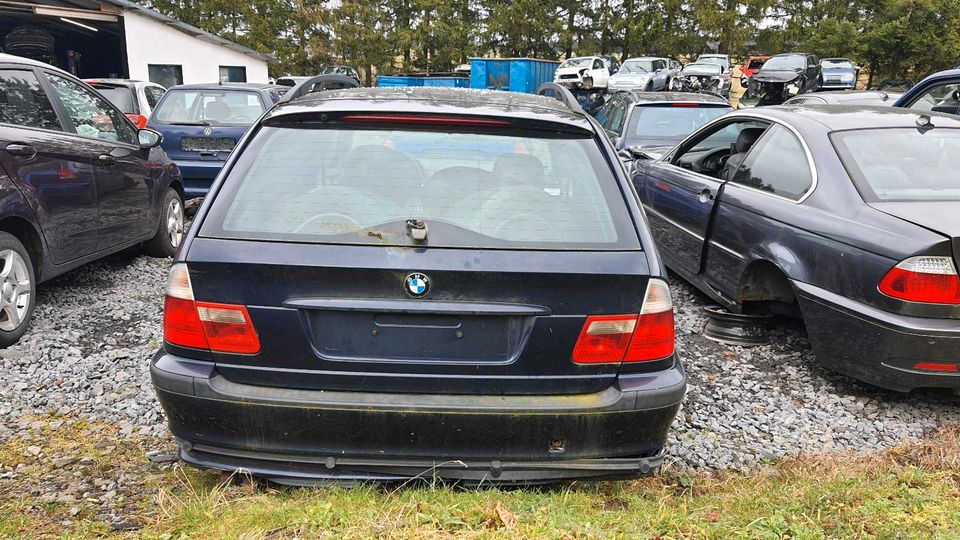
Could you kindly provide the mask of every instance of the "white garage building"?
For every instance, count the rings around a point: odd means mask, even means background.
[[[114,77],[153,81],[168,87],[177,84],[224,82],[268,82],[267,63],[271,58],[267,55],[214,35],[126,0],[0,0],[0,49],[7,53],[30,57],[56,65],[82,78]]]

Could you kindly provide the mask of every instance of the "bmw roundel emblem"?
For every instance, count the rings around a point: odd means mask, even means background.
[[[420,298],[426,295],[430,288],[430,280],[424,273],[412,273],[405,278],[405,286],[407,293],[414,297]]]
[[[212,134],[213,132],[212,128],[208,127],[205,127],[203,131],[204,135],[208,136]]]

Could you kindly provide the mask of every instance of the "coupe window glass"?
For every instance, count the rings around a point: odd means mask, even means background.
[[[154,114],[153,120],[158,123],[165,124],[208,125],[217,126],[222,125],[249,126],[263,113],[264,109],[258,93],[238,90],[203,90],[175,89],[167,92]]]
[[[751,69],[756,70],[761,68],[764,64],[766,60],[760,59],[754,59],[749,62],[748,69]]]
[[[689,107],[657,106],[655,107],[636,107],[631,116],[628,131],[628,140],[632,138],[680,140],[692,133],[710,121],[734,109],[726,107]]]
[[[0,123],[61,131],[62,127],[50,102],[33,72],[21,70],[0,70]]]
[[[848,60],[841,60],[825,59],[821,61],[822,67],[827,69],[836,68],[847,68],[852,69],[853,67],[852,62]]]
[[[791,199],[796,200],[803,196],[812,186],[812,173],[804,149],[795,135],[782,126],[773,124],[755,144],[734,176],[732,182],[744,185]]]
[[[583,67],[589,67],[592,63],[593,58],[572,58],[563,62],[558,68]]]
[[[407,229],[407,219],[422,219],[428,228],[427,246],[438,247],[585,249],[638,248],[636,234],[631,235],[626,207],[612,171],[592,138],[542,138],[481,133],[358,129],[265,127],[241,157],[201,229],[205,236],[310,242],[416,246]]]
[[[835,133],[831,136],[845,165],[852,175],[865,199],[869,201],[960,201],[960,178],[955,169],[960,160],[960,129],[935,128],[924,133],[914,128],[893,129],[870,129]]]
[[[620,73],[644,73],[651,72],[654,70],[652,61],[644,60],[630,60],[625,62],[620,69]]]
[[[806,57],[799,55],[790,55],[788,56],[776,56],[771,58],[765,62],[763,69],[805,69],[807,65]]]

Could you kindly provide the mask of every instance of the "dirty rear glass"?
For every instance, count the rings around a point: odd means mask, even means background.
[[[398,129],[353,129],[265,127],[241,156],[216,199],[200,235],[218,237],[329,243],[396,245],[422,245],[413,239],[406,220],[422,219],[427,228],[426,246],[445,247],[574,249],[636,249],[639,244],[615,176],[593,139],[567,135],[545,138],[494,133],[446,132]]]
[[[834,133],[831,137],[845,165],[854,178],[864,198],[869,201],[960,201],[960,177],[957,173],[957,165],[960,161],[960,129],[938,128],[924,131],[913,128],[869,129]]]

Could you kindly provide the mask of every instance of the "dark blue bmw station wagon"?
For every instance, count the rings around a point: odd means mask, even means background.
[[[396,481],[419,477],[502,483],[531,483],[579,478],[630,477],[660,465],[667,433],[686,389],[685,374],[675,353],[673,310],[665,275],[634,191],[602,129],[564,92],[559,100],[543,96],[447,89],[357,89],[294,95],[268,112],[238,145],[196,217],[171,270],[165,299],[164,346],[150,365],[153,382],[185,461],[203,467],[247,471],[280,483],[299,484],[329,481]]]

